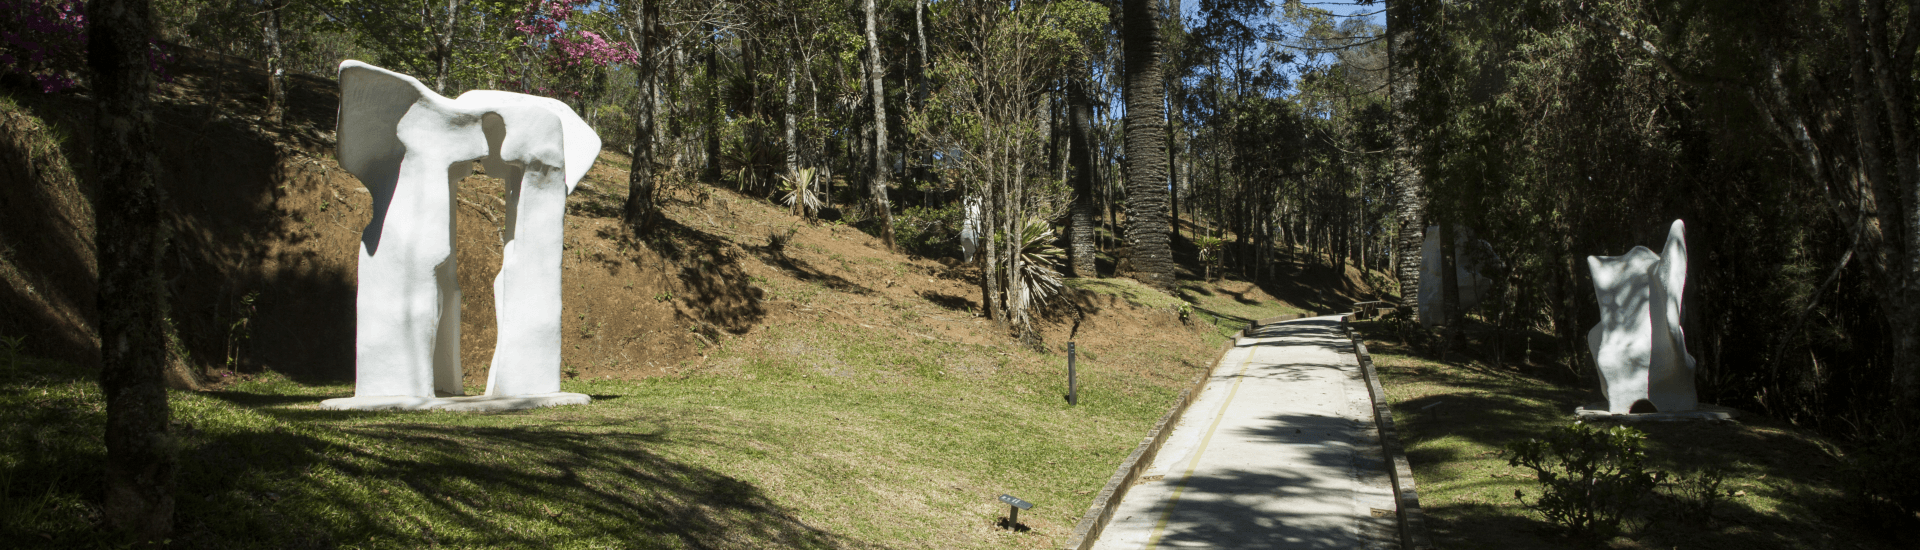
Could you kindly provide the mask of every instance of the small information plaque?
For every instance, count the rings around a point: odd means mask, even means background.
[[[1003,494],[998,498],[1002,501],[1020,509],[1031,509],[1033,504],[1014,496]]]
[[[1011,505],[1010,512],[1006,524],[1006,528],[1017,531],[1024,530],[1018,522],[1018,515],[1021,510],[1026,509],[1031,509],[1034,505],[1029,502],[1014,496],[1006,494],[1002,494],[999,498],[1002,502],[1007,503]]]

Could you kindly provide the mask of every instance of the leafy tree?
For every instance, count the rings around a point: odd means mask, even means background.
[[[1050,85],[1067,72],[1081,35],[1104,22],[1106,9],[1085,0],[1062,0],[1018,9],[992,4],[934,5],[935,20],[959,21],[938,35],[927,110],[909,115],[908,128],[922,146],[941,153],[934,166],[950,179],[973,185],[969,192],[983,198],[979,224],[986,237],[982,289],[986,312],[998,324],[1032,338],[1031,308],[1039,306],[1058,284],[1053,257],[1060,254],[1045,223],[1063,213],[1053,209],[1070,193],[1062,181],[1055,180],[1048,166],[1042,102]]]

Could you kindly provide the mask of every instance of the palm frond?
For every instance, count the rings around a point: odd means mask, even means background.
[[[781,176],[783,189],[786,193],[780,200],[797,214],[810,218],[817,214],[823,205],[820,195],[812,190],[819,170],[814,167],[805,167]]]
[[[1057,269],[1059,262],[1066,255],[1062,249],[1053,245],[1054,231],[1044,220],[1030,219],[1022,228],[1019,243],[1018,265],[1011,272],[1013,280],[1009,286],[1008,310],[1016,321],[1031,328],[1031,312],[1034,306],[1044,305],[1047,299],[1058,294],[1064,287],[1061,274]]]

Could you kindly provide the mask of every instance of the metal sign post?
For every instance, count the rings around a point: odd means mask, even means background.
[[[1012,496],[1007,494],[1003,494],[998,498],[1003,502],[1007,503],[1011,505],[1007,526],[1008,529],[1018,529],[1018,513],[1023,509],[1031,509],[1034,505],[1017,497]]]
[[[1077,406],[1077,376],[1075,360],[1076,356],[1076,350],[1074,342],[1068,342],[1068,372],[1069,392],[1066,396],[1070,406]]]

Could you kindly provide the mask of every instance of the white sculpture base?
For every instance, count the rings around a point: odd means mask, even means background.
[[[562,392],[541,394],[509,396],[491,396],[487,395],[446,397],[393,396],[361,396],[331,399],[321,402],[320,408],[327,410],[356,410],[373,411],[396,410],[441,410],[475,412],[518,410],[569,405],[586,405],[592,400],[585,394]]]
[[[1709,404],[1697,404],[1695,410],[1669,412],[1631,413],[1615,413],[1610,411],[1608,403],[1602,402],[1579,407],[1575,411],[1576,416],[1584,421],[1607,421],[1627,423],[1635,422],[1731,420],[1740,416],[1741,410]]]

